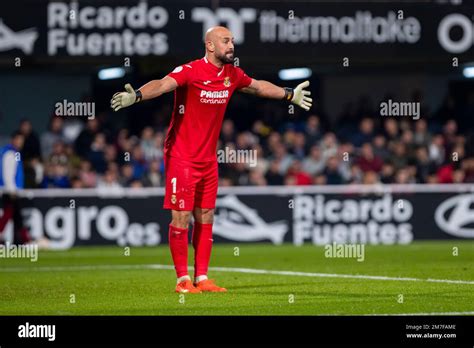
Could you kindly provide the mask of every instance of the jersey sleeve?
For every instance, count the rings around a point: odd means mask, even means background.
[[[252,80],[242,69],[237,67],[236,70],[237,75],[237,79],[238,83],[237,84],[237,89],[239,89],[247,87],[251,84]]]
[[[189,64],[183,64],[185,65],[178,66],[171,72],[167,75],[167,76],[171,77],[176,80],[176,81],[180,87],[186,85],[191,81],[192,75],[192,66]]]

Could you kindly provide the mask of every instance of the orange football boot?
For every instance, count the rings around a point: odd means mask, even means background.
[[[225,292],[228,290],[225,288],[217,286],[214,282],[214,280],[208,279],[206,279],[194,284],[196,288],[203,292]]]
[[[176,287],[175,292],[180,293],[201,293],[201,290],[196,288],[192,283],[191,280],[184,280],[176,285]]]

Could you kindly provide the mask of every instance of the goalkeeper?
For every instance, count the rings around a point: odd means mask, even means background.
[[[261,97],[287,101],[295,104],[308,111],[312,104],[309,91],[304,89],[310,85],[308,81],[301,83],[295,88],[282,88],[267,81],[253,79],[246,75],[242,69],[233,65],[234,55],[234,39],[232,34],[226,27],[213,27],[207,31],[205,38],[205,56],[177,67],[163,79],[153,80],[135,91],[128,83],[124,92],[114,93],[110,105],[116,111],[142,101],[158,97],[173,90],[175,94],[174,111],[164,144],[165,178],[165,188],[164,209],[171,209],[171,222],[169,226],[169,245],[177,276],[176,293],[225,292],[225,288],[219,286],[208,278],[208,268],[210,261],[212,245],[212,228],[218,185],[218,168],[216,152],[217,143],[226,107],[234,91],[240,91]],[[188,274],[188,230],[191,217],[194,217],[192,236],[192,244],[194,248],[194,281]]]

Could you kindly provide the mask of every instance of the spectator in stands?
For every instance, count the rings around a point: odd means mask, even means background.
[[[92,170],[92,166],[90,161],[86,160],[82,160],[80,163],[80,167],[78,175],[78,179],[82,182],[82,186],[86,188],[91,188],[96,187],[97,183],[97,176],[96,172]]]
[[[118,181],[117,175],[114,170],[108,169],[104,174],[98,181],[97,184],[97,188],[102,189],[112,189],[112,190],[121,188],[121,186]]]
[[[328,159],[330,157],[336,156],[338,152],[338,142],[336,137],[334,133],[330,132],[324,135],[319,145],[324,159]]]
[[[129,158],[132,146],[132,142],[129,136],[129,133],[127,129],[120,129],[117,135],[115,144],[114,144],[117,149],[117,153],[118,153],[117,159],[119,164],[123,164],[125,161],[129,161]],[[127,155],[128,153],[128,157],[127,159]]]
[[[254,169],[249,172],[249,182],[248,184],[252,186],[266,186],[267,184],[263,171],[259,169]]]
[[[53,149],[53,145],[58,142],[64,142],[63,131],[63,119],[58,116],[53,116],[50,120],[49,130],[40,137],[41,141],[41,147],[42,159],[48,159]]]
[[[403,168],[408,164],[407,160],[408,160],[407,156],[406,145],[400,141],[393,142],[392,149],[391,161],[395,167],[396,170]]]
[[[368,141],[362,145],[360,155],[355,162],[360,168],[364,172],[373,171],[377,173],[382,169],[383,162],[380,158],[375,156],[373,152],[372,146]]]
[[[350,175],[348,179],[347,178],[347,183],[356,184],[362,184],[364,174],[358,165],[354,163],[350,167]]]
[[[82,189],[86,188],[82,180],[78,177],[73,177],[71,180],[71,188],[74,189]]]
[[[155,150],[155,135],[154,131],[152,127],[145,127],[142,131],[140,142],[140,146],[143,152],[145,160],[147,161],[151,160],[155,155],[156,157]]]
[[[388,142],[390,142],[398,140],[399,136],[399,129],[397,121],[393,118],[387,118],[384,123],[384,135],[386,138]]]
[[[377,185],[381,183],[378,175],[375,171],[369,170],[364,173],[363,179],[362,183],[365,185]]]
[[[104,154],[104,159],[106,163],[110,163],[112,162],[117,163],[117,150],[115,146],[111,144],[107,144],[105,145]]]
[[[142,149],[139,145],[135,145],[132,150],[132,154],[130,163],[133,167],[133,177],[138,180],[142,178],[145,173],[147,164],[145,159],[144,157],[144,153]]]
[[[374,136],[372,144],[373,146],[373,150],[374,156],[378,157],[379,158],[384,162],[390,157],[390,153],[387,147],[387,142],[385,137],[381,134],[378,134]]]
[[[282,142],[282,138],[280,133],[273,131],[275,132],[271,132],[267,139],[265,150],[266,151],[270,153],[274,151],[277,146]]]
[[[406,153],[407,158],[409,159],[414,157],[416,148],[416,144],[414,142],[414,137],[413,133],[411,129],[407,129],[402,132],[401,139],[402,143],[405,145]]]
[[[285,175],[288,169],[293,161],[293,156],[289,155],[286,148],[282,143],[275,144],[275,148],[273,152],[272,160],[276,160],[279,166],[279,172],[282,176]]]
[[[245,163],[240,162],[233,164],[233,168],[234,182],[237,185],[249,185],[249,171],[247,168],[247,164]]]
[[[162,177],[160,171],[160,164],[159,160],[155,159],[150,162],[150,163],[147,171],[142,181],[143,182],[143,186],[148,187],[159,187],[162,183]]]
[[[132,182],[137,179],[139,179],[134,176],[134,168],[132,164],[128,163],[125,163],[120,169],[120,174],[119,182],[122,187],[129,187]]]
[[[99,133],[100,129],[100,124],[98,118],[88,119],[85,130],[84,128],[75,141],[75,150],[78,155],[83,158],[86,158],[89,154],[92,144],[96,138],[97,133]],[[105,135],[104,138],[105,141]]]
[[[93,167],[99,174],[103,174],[107,168],[107,164],[105,156],[106,143],[106,139],[104,133],[96,133],[91,144],[88,152],[87,153],[86,157],[91,163]],[[84,137],[84,144],[86,143]]]
[[[284,178],[282,174],[280,174],[280,161],[275,159],[271,161],[270,162],[269,168],[265,176],[268,185],[283,185],[284,181]]]
[[[474,183],[474,158],[466,158],[466,159],[462,161],[462,165],[461,166],[465,173],[464,180],[465,183]]]
[[[303,170],[312,176],[316,175],[322,172],[325,166],[325,160],[322,156],[322,154],[318,145],[313,145],[310,150],[309,156],[303,160]]]
[[[291,149],[293,156],[299,160],[303,160],[306,156],[306,139],[304,133],[298,132],[296,132],[294,137]]]
[[[141,181],[137,179],[133,180],[132,180],[129,185],[130,188],[142,188],[144,187],[142,181]]]
[[[258,138],[260,144],[264,144],[263,143],[265,139],[271,132],[271,128],[266,125],[265,124],[262,120],[256,120],[253,125],[252,128],[252,133],[256,135]],[[233,127],[229,129],[231,130],[226,130],[225,133],[226,134],[222,139],[226,141],[235,141],[235,137],[234,132],[233,123],[231,120],[225,120],[223,126],[222,131],[224,132],[225,129],[227,125],[226,121]]]
[[[357,132],[350,137],[350,139],[351,143],[355,145],[353,146],[359,147],[363,145],[365,143],[371,143],[375,135],[374,132],[374,122],[372,119],[365,117],[360,123],[358,132]]]
[[[452,178],[452,182],[455,183],[461,183],[465,182],[465,172],[460,168],[456,168],[453,172]]]
[[[305,126],[305,131],[306,141],[309,147],[310,147],[316,144],[320,141],[322,137],[322,133],[320,125],[320,120],[318,116],[316,115],[310,115],[307,120]]]
[[[33,131],[31,122],[27,119],[23,119],[20,121],[19,132],[23,135],[25,140],[23,148],[21,153],[24,161],[29,160],[33,158],[40,158],[40,152],[41,148],[39,139],[36,133]]]
[[[251,154],[253,157],[255,153],[255,155],[256,161],[254,169],[261,171],[264,176],[267,171],[268,171],[269,165],[269,159],[265,158],[263,149],[261,145],[257,144],[255,144],[251,150],[255,152]],[[247,163],[248,167],[252,169],[251,165],[253,165],[251,163]]]
[[[415,130],[413,140],[414,140],[414,144],[418,146],[428,146],[431,140],[431,136],[428,131],[427,127],[427,123],[425,119],[419,119],[415,124]]]
[[[429,154],[430,160],[434,162],[435,164],[439,166],[443,163],[445,159],[445,155],[444,140],[442,135],[437,134],[433,137],[429,146]]]
[[[32,158],[25,162],[24,170],[25,176],[25,188],[38,188],[40,187],[44,177],[44,166],[40,159],[41,158]]]
[[[289,168],[287,173],[286,182],[296,185],[310,185],[312,182],[312,176],[307,173],[303,171],[301,162],[298,160],[294,160]]]
[[[64,153],[67,159],[67,160],[69,166],[72,170],[71,175],[75,175],[77,171],[80,167],[81,159],[75,152],[74,149],[73,144],[66,144],[68,143],[64,144]]]
[[[435,166],[430,160],[428,153],[427,148],[423,146],[421,146],[416,149],[416,159],[415,164],[417,168],[416,173],[417,182],[421,183],[426,182],[429,176],[435,173]]]
[[[339,167],[339,158],[335,156],[331,156],[327,161],[327,165],[323,173],[326,178],[326,184],[333,185],[339,185],[344,183],[342,175],[340,174]]]
[[[381,182],[385,184],[393,183],[394,182],[394,178],[395,170],[394,165],[390,162],[384,162],[384,163],[381,170],[380,177]]]
[[[401,168],[397,170],[395,176],[395,183],[398,184],[405,184],[414,183],[414,181],[410,176],[410,175],[409,171],[405,168]]]
[[[457,128],[457,124],[456,121],[451,119],[446,122],[443,128],[443,141],[446,153],[452,153],[454,147],[456,143]]]
[[[222,124],[222,129],[220,135],[220,139],[221,139],[223,143],[234,142],[235,142],[235,133],[234,122],[230,119],[225,119]],[[259,131],[258,126],[256,130],[255,124],[254,127],[254,132],[258,132]],[[261,120],[260,123],[262,123]]]
[[[68,175],[68,171],[67,166],[63,163],[54,161],[49,163],[46,167],[46,173],[41,184],[41,188],[67,188],[71,187]]]

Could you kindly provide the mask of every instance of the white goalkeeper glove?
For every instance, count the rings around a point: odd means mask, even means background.
[[[125,87],[126,92],[118,92],[114,94],[111,100],[111,108],[116,111],[134,104],[138,102],[142,99],[141,92],[138,90],[134,90],[130,84],[126,84]]]
[[[309,80],[297,85],[297,87],[293,89],[289,88],[285,88],[285,99],[289,100],[294,104],[299,106],[308,112],[312,105],[312,98],[308,97],[311,93],[310,91],[303,89],[309,86]]]

